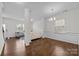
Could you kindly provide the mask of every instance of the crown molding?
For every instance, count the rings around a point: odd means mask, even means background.
[[[21,21],[24,21],[24,18],[20,18],[14,17],[10,15],[4,14],[2,14],[2,18],[9,18]]]

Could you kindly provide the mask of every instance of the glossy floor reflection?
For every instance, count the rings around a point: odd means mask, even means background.
[[[12,55],[16,56],[27,55],[25,53],[26,51],[24,43],[24,41],[20,39],[11,39],[7,40],[5,44],[4,55]]]
[[[41,37],[40,39],[32,41],[29,46],[25,47],[24,42],[24,40],[18,39],[10,39],[6,41],[5,46],[4,52],[3,55],[6,56],[67,56],[65,55],[70,56],[74,56],[78,55],[78,45],[73,44],[59,41],[50,39],[48,38],[44,38],[42,39]]]

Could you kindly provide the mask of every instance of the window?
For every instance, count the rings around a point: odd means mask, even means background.
[[[24,24],[18,24],[17,27],[17,31],[24,31]]]
[[[64,32],[65,20],[63,19],[58,19],[60,20],[55,20],[55,24],[54,22],[55,26],[55,32],[60,33]]]

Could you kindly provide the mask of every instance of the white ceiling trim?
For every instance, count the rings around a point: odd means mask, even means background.
[[[10,18],[15,20],[24,21],[26,19],[21,18],[17,18],[6,14],[2,14],[2,17],[6,18]]]

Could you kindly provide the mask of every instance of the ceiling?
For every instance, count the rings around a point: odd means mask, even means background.
[[[52,16],[50,15],[55,15],[64,11],[70,10],[75,8],[79,8],[79,3],[77,2],[16,2],[18,3],[12,2],[5,2],[5,9],[4,13],[9,14],[15,17],[25,18],[24,17],[24,8],[29,8],[31,11],[31,16],[32,18],[37,20],[42,18]]]

